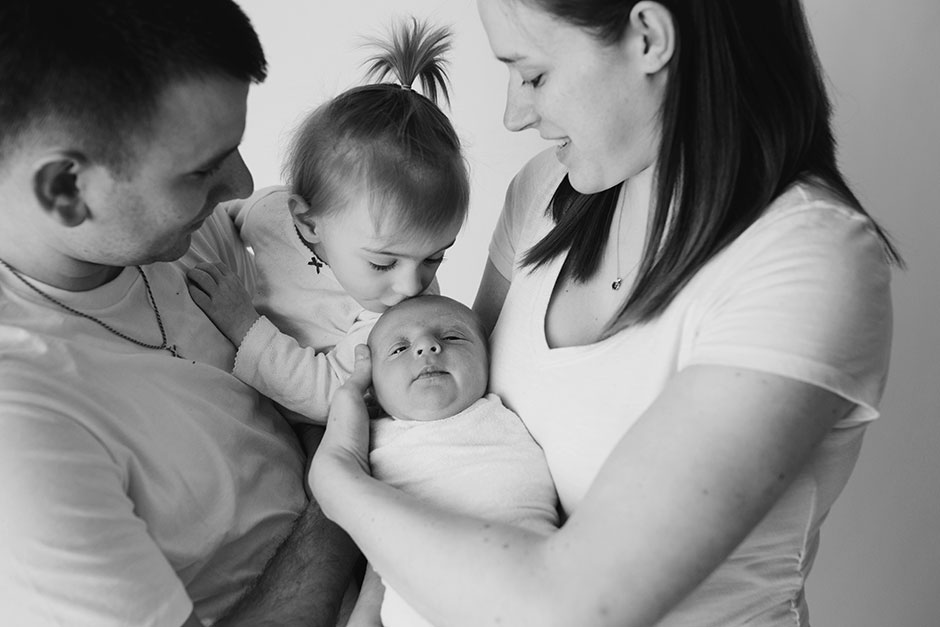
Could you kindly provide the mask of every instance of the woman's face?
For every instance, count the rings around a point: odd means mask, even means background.
[[[534,128],[545,139],[555,143],[557,159],[568,168],[571,185],[581,193],[593,193],[607,189],[646,169],[654,163],[659,140],[659,114],[665,81],[660,77],[649,76],[642,70],[643,35],[629,26],[619,42],[606,44],[585,30],[558,19],[535,7],[533,3],[516,0],[478,0],[478,8],[494,54],[507,65],[510,73],[504,124],[511,132]]]

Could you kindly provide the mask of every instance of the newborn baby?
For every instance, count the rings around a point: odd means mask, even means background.
[[[496,394],[486,394],[488,375],[488,345],[479,320],[471,310],[453,299],[429,295],[408,299],[385,312],[373,328],[368,341],[372,356],[373,390],[378,402],[389,416],[372,421],[370,463],[375,477],[404,491],[460,513],[546,532],[558,525],[556,492],[542,451],[516,414],[505,407]],[[381,610],[382,624],[388,627],[430,626],[392,590],[387,588]]]

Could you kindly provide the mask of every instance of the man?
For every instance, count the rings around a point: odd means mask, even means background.
[[[226,218],[212,211],[219,201],[249,195],[253,183],[237,149],[244,129],[248,86],[265,78],[263,51],[247,18],[231,0],[86,0],[82,2],[7,0],[0,10],[0,360],[0,623],[15,625],[322,625],[332,624],[357,554],[353,545],[304,495],[304,454],[292,431],[268,401],[230,375],[235,350],[189,299],[184,272],[196,262],[223,261],[251,282],[251,263]]]

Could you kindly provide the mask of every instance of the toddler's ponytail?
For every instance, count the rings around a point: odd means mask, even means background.
[[[380,49],[377,53],[367,59],[367,77],[381,82],[390,76],[397,78],[397,82],[403,89],[411,89],[416,81],[420,81],[422,93],[434,103],[438,105],[438,91],[449,105],[445,56],[450,52],[452,32],[444,26],[434,28],[427,22],[419,22],[415,17],[394,29],[389,40],[373,40],[367,45]]]

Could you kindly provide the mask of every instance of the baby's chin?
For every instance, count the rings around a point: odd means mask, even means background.
[[[457,404],[451,403],[444,405],[438,405],[430,404],[419,408],[415,407],[397,412],[391,413],[396,419],[423,422],[431,422],[452,417],[460,413],[472,405],[472,401]]]

